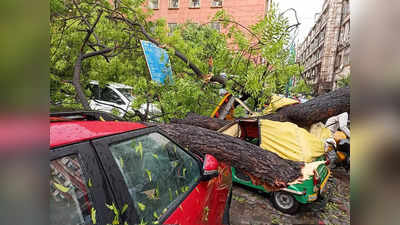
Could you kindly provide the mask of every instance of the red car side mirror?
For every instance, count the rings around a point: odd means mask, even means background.
[[[203,172],[201,180],[206,181],[218,176],[218,160],[213,156],[209,154],[206,154],[204,158],[203,165]]]

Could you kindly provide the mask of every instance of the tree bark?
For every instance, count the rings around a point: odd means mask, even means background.
[[[199,155],[211,154],[219,160],[224,162],[242,171],[246,172],[256,179],[269,190],[275,190],[286,187],[288,183],[295,180],[301,176],[301,170],[303,163],[282,159],[276,154],[262,149],[255,145],[245,142],[240,139],[229,136],[213,131],[199,127],[181,124],[158,124],[157,126],[166,133],[180,145]]]
[[[212,130],[217,130],[226,125],[230,122],[228,121],[204,116],[198,115],[194,113],[188,113],[186,117],[183,119],[173,119],[172,118],[171,123],[182,124],[190,125],[204,128]]]
[[[79,56],[78,56],[74,66],[73,81],[73,85],[77,94],[79,102],[80,102],[85,110],[90,110],[90,106],[80,82],[80,78],[82,66],[82,62],[84,59],[111,52],[114,48],[106,48],[98,51],[92,52],[91,52],[84,54],[81,52]]]
[[[350,112],[350,88],[346,87],[317,97],[304,103],[288,106],[281,109],[274,113],[262,116],[257,118],[283,122],[291,122],[296,124],[301,127],[307,128],[313,124],[328,119],[328,118],[344,112]],[[184,119],[176,119],[171,121],[174,123],[185,124],[197,126],[216,131],[230,122],[214,118],[210,118],[191,113]]]
[[[308,127],[317,122],[323,121],[333,116],[340,114],[344,112],[350,112],[350,87],[345,87],[347,88],[342,88],[317,97],[308,101],[305,103],[288,106],[281,109],[278,112],[260,117],[260,118],[265,119],[284,122],[286,121],[294,123],[302,127]]]
[[[73,82],[72,82],[75,88],[79,101],[82,105],[85,110],[90,110],[90,106],[83,89],[80,83],[80,78],[82,63],[83,57],[82,52],[78,57],[75,63],[74,70],[73,78]]]

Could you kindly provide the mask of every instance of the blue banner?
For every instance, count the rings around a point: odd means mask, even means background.
[[[171,83],[172,81],[172,71],[170,63],[168,54],[167,53],[164,49],[158,47],[154,44],[152,42],[141,40],[141,44],[144,51],[145,56],[152,80],[156,81],[157,83],[164,84],[165,82],[166,77],[168,77]]]

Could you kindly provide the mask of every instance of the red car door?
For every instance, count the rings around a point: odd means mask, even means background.
[[[116,196],[117,201],[115,205],[119,210],[121,224],[166,224],[222,224],[223,215],[231,185],[231,174],[230,167],[221,163],[218,168],[219,176],[206,181],[201,181],[202,175],[202,163],[199,157],[182,148],[169,139],[159,129],[152,127],[94,140],[93,143],[103,165],[104,170]],[[127,209],[134,210],[127,213]]]
[[[231,187],[232,181],[230,166],[229,166],[221,162],[218,168],[218,177],[212,179],[208,181],[201,181],[172,214],[168,218],[163,224],[178,224],[182,225],[201,224],[213,224],[217,225],[222,224],[225,211],[230,209],[226,207],[229,203],[228,200],[229,192]]]

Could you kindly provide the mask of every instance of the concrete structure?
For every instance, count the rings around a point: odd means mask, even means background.
[[[168,25],[172,30],[177,24],[181,24],[189,21],[194,23],[203,24],[210,22],[210,21],[217,11],[223,9],[233,16],[234,20],[247,27],[248,26],[254,24],[265,16],[271,0],[147,0],[145,4],[148,7],[154,9],[154,14],[152,19],[162,18],[167,20]],[[222,29],[219,23],[212,23],[211,26],[218,30]]]
[[[336,88],[338,80],[342,79],[350,74],[350,13],[349,0],[325,0],[322,11],[315,24],[302,44],[297,48],[297,61],[301,63],[304,67],[303,75],[314,88],[315,91],[320,94],[327,92]]]

